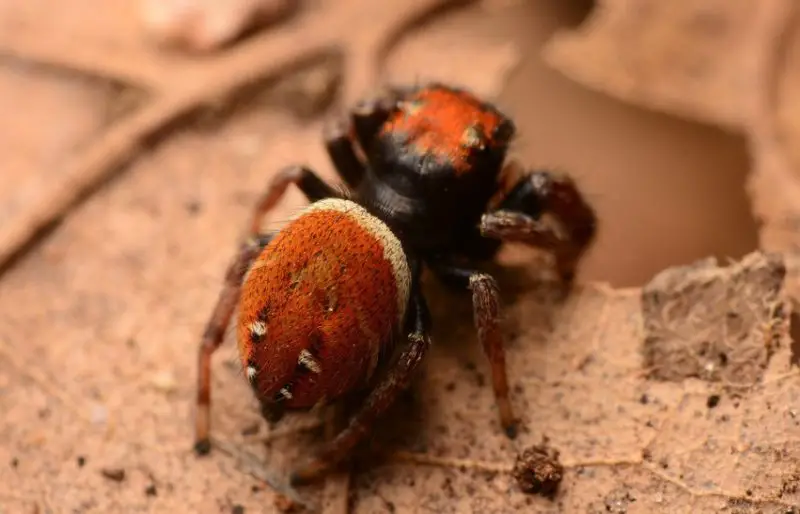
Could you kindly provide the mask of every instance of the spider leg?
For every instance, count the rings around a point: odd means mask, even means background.
[[[366,171],[365,165],[357,150],[356,146],[360,147],[362,154],[366,154],[369,150],[372,142],[383,124],[387,119],[392,109],[396,104],[395,94],[390,91],[377,97],[361,100],[351,111],[349,117],[340,116],[333,118],[326,123],[323,134],[327,152],[337,172],[350,188],[357,188]]]
[[[293,184],[299,188],[309,201],[313,202],[321,199],[341,196],[336,190],[325,182],[312,170],[303,166],[294,165],[282,169],[274,175],[264,192],[258,200],[252,214],[250,226],[250,235],[259,234],[261,223],[265,215],[281,200],[289,185]]]
[[[450,284],[457,284],[472,291],[473,317],[479,340],[490,363],[493,390],[498,408],[500,421],[508,437],[515,438],[517,431],[517,423],[510,400],[503,338],[499,324],[500,312],[499,288],[496,281],[491,275],[478,271],[457,267],[447,263],[431,262],[431,269],[439,278]]]
[[[596,214],[588,204],[572,179],[567,176],[546,171],[535,171],[522,176],[500,202],[496,210],[483,215],[480,225],[481,234],[487,237],[510,241],[515,241],[550,250],[554,253],[558,272],[563,282],[570,285],[573,280],[578,262],[595,237],[597,222]]]
[[[353,139],[354,135],[352,122],[344,117],[336,117],[326,123],[323,130],[323,136],[326,149],[330,159],[339,175],[350,188],[355,189],[361,181],[366,171],[365,165],[357,154]]]
[[[402,92],[399,90],[390,89],[372,98],[362,100],[352,109],[351,114],[354,134],[363,151],[368,152],[373,139],[377,136],[382,126],[387,120],[392,112],[395,108]]]
[[[249,228],[249,236],[229,266],[225,278],[224,285],[203,335],[198,358],[197,407],[195,433],[195,451],[199,454],[207,454],[210,450],[210,363],[212,355],[221,344],[225,333],[237,304],[243,279],[253,261],[276,234],[260,234],[261,219],[275,206],[285,193],[290,184],[295,184],[310,201],[339,196],[337,192],[308,168],[300,166],[290,166],[279,171],[272,179],[254,207]],[[279,419],[281,412],[269,411],[268,406],[262,404],[262,412],[269,422]]]
[[[411,303],[413,320],[412,328],[413,332],[408,335],[408,344],[392,367],[371,392],[359,409],[350,420],[349,425],[333,439],[327,442],[314,458],[295,469],[290,476],[290,484],[295,485],[307,483],[317,479],[344,459],[369,432],[374,423],[394,402],[402,391],[406,389],[412,377],[430,346],[430,318],[427,305],[421,293],[415,288]]]
[[[204,455],[210,451],[210,430],[211,378],[210,363],[213,354],[221,344],[226,330],[236,306],[243,278],[253,261],[273,238],[275,234],[265,234],[253,238],[242,246],[228,268],[225,276],[224,285],[204,331],[199,349],[198,362],[197,393],[197,409],[195,421],[195,443],[194,447],[197,454]]]

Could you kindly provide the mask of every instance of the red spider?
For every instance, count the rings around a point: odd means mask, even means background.
[[[509,398],[503,343],[498,321],[500,303],[495,279],[475,266],[494,257],[503,241],[519,241],[553,251],[562,281],[571,283],[578,260],[595,236],[596,217],[570,178],[541,171],[522,173],[507,191],[503,188],[520,166],[505,160],[515,129],[512,121],[490,104],[464,91],[437,83],[418,88],[396,89],[382,97],[359,104],[348,119],[328,125],[325,140],[329,156],[350,191],[343,192],[329,185],[308,168],[294,165],[276,174],[257,206],[252,219],[252,236],[230,266],[221,295],[209,321],[200,347],[195,450],[202,454],[209,452],[210,362],[237,305],[240,311],[237,336],[241,361],[267,419],[277,421],[286,409],[306,409],[359,392],[369,393],[346,427],[314,458],[296,468],[290,476],[293,484],[311,481],[345,458],[407,385],[430,345],[430,318],[419,279],[423,265],[446,283],[472,291],[476,331],[491,364],[492,383],[502,425],[510,438],[516,435],[516,421]],[[279,232],[262,234],[259,229],[263,216],[275,206],[292,183],[313,203]],[[399,357],[392,359],[395,342],[404,342]]]

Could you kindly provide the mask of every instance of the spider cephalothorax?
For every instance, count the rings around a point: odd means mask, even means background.
[[[552,251],[561,280],[571,283],[578,260],[594,238],[596,216],[569,177],[544,171],[523,172],[517,163],[505,161],[515,125],[494,106],[465,91],[438,83],[422,87],[392,90],[378,98],[360,103],[348,118],[327,125],[324,140],[334,166],[350,190],[345,192],[325,184],[312,170],[297,165],[276,174],[253,212],[251,236],[227,271],[226,283],[206,330],[200,350],[196,447],[201,454],[209,451],[210,357],[219,345],[234,310],[239,307],[237,339],[242,364],[267,417],[275,422],[286,409],[305,409],[362,391],[368,394],[347,427],[326,444],[320,454],[291,473],[293,484],[312,480],[345,457],[404,388],[430,345],[430,318],[419,279],[423,265],[445,282],[472,291],[475,323],[479,339],[489,359],[500,421],[510,438],[516,434],[516,420],[509,400],[503,344],[498,320],[500,301],[495,278],[475,268],[479,262],[493,257],[503,241],[518,241]],[[275,206],[291,183],[298,187],[312,203],[278,233],[261,233],[262,217]],[[399,341],[402,352],[391,361],[392,349]]]

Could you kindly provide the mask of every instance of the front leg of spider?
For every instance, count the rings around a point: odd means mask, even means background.
[[[597,222],[596,215],[570,177],[545,171],[537,171],[522,177],[501,202],[497,210],[483,215],[480,226],[481,235],[507,241],[516,241],[549,250],[555,255],[557,270],[562,281],[568,285],[572,283],[579,260],[595,238]]]
[[[348,117],[340,116],[333,118],[326,123],[323,132],[323,137],[327,152],[337,172],[351,189],[357,188],[365,175],[366,169],[356,150],[356,146],[360,146],[363,153],[369,152],[372,142],[387,119],[396,102],[394,96],[387,94],[376,98],[362,100],[352,109]]]
[[[348,426],[332,440],[325,443],[322,449],[313,459],[297,468],[290,475],[290,484],[294,486],[308,483],[318,479],[348,456],[359,442],[368,434],[375,422],[396,400],[408,386],[414,373],[430,347],[430,318],[427,305],[418,287],[413,287],[412,303],[413,329],[408,336],[408,343],[394,365],[370,393],[365,402],[351,419]]]
[[[508,437],[514,439],[517,434],[517,421],[510,401],[504,345],[500,324],[500,301],[499,288],[496,281],[492,276],[482,272],[462,268],[440,262],[431,264],[431,268],[438,277],[447,283],[458,284],[472,291],[473,317],[479,340],[490,363],[493,390],[498,408],[500,422]]]
[[[349,119],[342,117],[337,117],[327,121],[323,129],[323,137],[327,153],[337,173],[352,190],[359,185],[365,174],[366,170],[364,164],[356,153],[354,146],[352,125]]]
[[[205,330],[199,350],[197,388],[197,410],[195,424],[195,451],[201,455],[210,453],[210,391],[211,387],[210,362],[213,354],[222,342],[223,338],[239,299],[243,279],[252,263],[276,234],[260,235],[260,226],[263,218],[281,199],[290,185],[294,183],[311,202],[330,197],[338,197],[337,193],[311,170],[300,166],[290,166],[277,173],[272,179],[253,210],[249,227],[249,237],[236,256],[227,271],[223,288]],[[279,419],[281,412],[262,404],[262,412],[269,422]]]
[[[336,190],[325,182],[312,170],[304,166],[292,165],[281,170],[273,176],[265,190],[256,203],[251,216],[250,229],[250,234],[258,234],[261,230],[261,223],[266,214],[273,209],[284,196],[289,186],[293,184],[298,187],[308,200],[312,202],[328,198],[337,198],[342,197]]]
[[[394,90],[390,90],[373,98],[361,100],[351,111],[351,115],[353,126],[353,130],[356,140],[364,152],[369,152],[372,142],[377,136],[384,124],[389,118],[392,111],[396,108],[401,92]]]
[[[224,281],[224,285],[212,314],[206,326],[199,349],[198,361],[197,396],[195,427],[195,450],[198,455],[208,454],[210,450],[210,432],[211,378],[210,363],[213,354],[221,344],[226,330],[238,301],[243,279],[253,261],[273,238],[275,234],[268,234],[255,237],[245,243],[229,266]]]

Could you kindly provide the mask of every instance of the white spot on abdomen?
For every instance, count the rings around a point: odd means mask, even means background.
[[[321,373],[321,368],[320,364],[316,361],[313,355],[307,350],[303,349],[300,353],[298,359],[298,363],[305,367],[314,373],[318,374]]]
[[[267,327],[264,321],[255,321],[250,325],[250,329],[253,334],[260,338],[264,336],[267,332]]]

